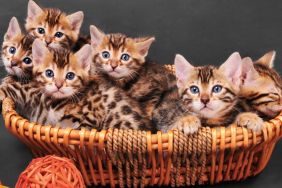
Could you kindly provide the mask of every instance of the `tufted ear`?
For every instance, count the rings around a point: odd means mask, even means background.
[[[5,42],[7,40],[9,40],[22,33],[18,21],[16,17],[12,17],[12,18],[9,23],[8,29],[4,37]]]
[[[190,72],[191,74],[192,70],[193,72],[194,66],[189,63],[182,55],[178,54],[176,54],[174,62],[175,68],[175,72],[177,80],[177,86],[180,88],[185,87],[185,83],[187,82],[187,80]]]
[[[243,58],[242,63],[242,72],[241,76],[243,83],[243,85],[247,85],[258,78],[259,76],[258,72],[255,70],[254,65],[254,64],[251,58],[247,57],[245,58]]]
[[[82,69],[85,69],[87,71],[91,70],[90,69],[91,64],[92,60],[92,58],[91,51],[92,53],[91,46],[88,44],[87,44],[83,46],[79,51],[75,53],[75,55],[78,61],[78,63]]]
[[[81,11],[77,11],[79,12],[76,12],[67,16],[67,18],[72,27],[72,29],[75,33],[79,34],[81,26],[83,22],[84,17],[84,13]]]
[[[264,65],[270,68],[273,68],[274,64],[274,60],[276,55],[276,51],[272,50],[273,51],[270,51],[263,55],[262,57],[255,61],[255,63]]]
[[[229,80],[236,86],[239,87],[241,83],[242,64],[242,60],[238,52],[234,52],[234,53],[230,55],[228,59],[219,67],[219,69],[227,78]]]
[[[140,55],[145,57],[146,56],[147,56],[149,49],[152,43],[153,42],[155,41],[155,37],[144,37],[146,38],[141,38],[135,39],[136,44],[135,44],[138,51]]]
[[[27,21],[33,21],[39,16],[43,13],[43,11],[33,0],[29,0],[28,5],[27,17]]]
[[[105,36],[105,34],[99,29],[95,26],[93,25],[91,25],[90,28],[91,41],[91,45],[94,49],[98,47],[96,46],[99,46],[103,40]]]
[[[35,39],[35,40],[32,45],[32,51],[33,63],[34,67],[41,65],[44,61],[44,60],[50,53],[50,52],[46,46],[45,46],[44,42],[39,39]]]

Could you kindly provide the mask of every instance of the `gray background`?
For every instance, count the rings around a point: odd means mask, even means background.
[[[131,36],[138,36],[155,35],[157,39],[150,50],[149,57],[163,64],[169,64],[173,62],[174,56],[177,52],[183,55],[194,65],[214,64],[216,65],[222,63],[233,51],[239,51],[242,56],[250,56],[256,59],[266,52],[273,49],[277,50],[276,67],[282,74],[282,68],[281,64],[282,56],[282,1],[276,0],[211,0],[117,0],[48,0],[37,0],[36,2],[45,7],[57,7],[69,13],[81,10],[85,12],[85,19],[82,30],[86,34],[88,35],[89,25],[94,23],[99,27],[106,32],[120,32],[125,33]],[[32,157],[28,149],[15,138],[5,129],[2,118],[1,117],[0,136],[0,180],[6,185],[13,187],[20,172],[24,170]],[[282,188],[282,177],[281,173],[282,165],[282,144],[280,141],[276,148],[269,164],[260,176],[238,183],[227,183],[215,186],[213,187],[253,187],[257,188],[261,187]],[[11,17],[16,16],[23,25],[26,15],[27,1],[19,0],[0,1],[0,36],[4,35]],[[0,73],[1,78],[6,74],[2,66]]]

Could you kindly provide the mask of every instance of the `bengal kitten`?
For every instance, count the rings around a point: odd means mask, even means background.
[[[33,70],[34,78],[33,85],[40,89],[40,92],[30,92],[26,98],[33,99],[40,98],[40,103],[36,104],[35,109],[31,114],[31,120],[46,125],[50,124],[63,127],[80,128],[84,127],[90,129],[95,128],[99,130],[103,129],[112,128],[150,130],[149,124],[147,119],[143,117],[140,109],[136,103],[126,96],[123,92],[104,81],[89,77],[91,60],[91,45],[86,45],[74,54],[66,49],[48,49],[41,40],[36,39],[32,47],[33,60],[34,64]]]
[[[62,47],[67,48],[77,48],[74,50],[78,50],[76,43],[78,40],[81,26],[83,21],[84,15],[82,11],[79,11],[69,15],[63,12],[58,9],[52,8],[45,8],[43,9],[38,6],[33,0],[29,0],[28,7],[28,11],[25,25],[27,32],[45,42],[47,46],[54,48]]]
[[[109,34],[105,34],[93,25],[90,26],[91,42],[93,53],[93,63],[92,74],[102,74],[103,77],[110,81],[115,85],[121,88],[132,98],[140,103],[142,107],[147,113],[150,116],[165,92],[175,85],[175,76],[167,71],[163,66],[146,60],[146,56],[151,45],[155,38],[153,37],[135,38],[131,38],[119,33]]]
[[[10,21],[8,29],[5,35],[4,36],[4,40],[2,46],[2,55],[1,53],[3,63],[5,68],[9,75],[10,75],[17,81],[24,83],[28,82],[31,78],[32,74],[32,57],[31,50],[32,44],[34,40],[34,37],[30,35],[26,35],[21,32],[21,29],[17,20],[14,16]]]
[[[234,53],[218,68],[212,66],[194,67],[181,55],[176,55],[175,62],[175,67],[177,80],[178,96],[175,92],[165,98],[165,100],[154,113],[153,119],[158,129],[165,132],[171,129],[178,129],[182,131],[186,134],[191,134],[197,131],[202,126],[208,126],[212,127],[221,126],[226,126],[234,122],[235,118],[239,112],[237,109],[238,97],[241,81],[241,58],[238,53]],[[253,127],[248,127],[255,131],[257,130],[257,122],[252,122]],[[239,121],[235,122],[240,126],[246,126]],[[240,113],[238,117],[244,116],[246,115]]]
[[[252,111],[257,113],[261,117],[265,120],[271,119],[277,116],[282,110],[282,80],[278,73],[273,69],[274,62],[275,56],[275,51],[270,51],[258,60],[254,62],[248,57],[243,59],[243,83],[241,89],[240,95],[243,102],[243,106],[246,111]]]

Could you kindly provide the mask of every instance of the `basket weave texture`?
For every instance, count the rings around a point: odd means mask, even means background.
[[[151,132],[130,130],[123,130],[113,129],[98,131],[94,130],[73,130],[69,128],[63,129],[57,127],[45,126],[36,123],[32,123],[17,114],[14,103],[11,99],[8,98],[3,100],[2,111],[6,128],[28,146],[36,157],[52,154],[66,157],[73,160],[82,173],[86,185],[109,185],[114,188],[117,185],[121,187],[140,187],[157,185],[188,186],[199,184],[213,184],[225,181],[239,181],[258,174],[264,169],[268,162],[272,153],[276,143],[282,137],[282,112],[275,118],[265,123],[262,132],[255,133],[245,128],[234,125],[227,127],[223,127],[213,128],[203,127],[195,134],[187,136],[178,131],[171,131],[164,133],[151,134]]]

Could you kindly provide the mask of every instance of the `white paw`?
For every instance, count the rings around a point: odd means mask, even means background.
[[[195,116],[190,115],[179,118],[178,120],[173,127],[173,129],[178,129],[180,131],[185,132],[183,133],[187,135],[189,134],[193,134],[198,131],[198,130],[201,126],[201,122],[199,118]]]
[[[236,120],[236,124],[239,126],[246,127],[251,130],[255,132],[261,131],[263,127],[264,123],[263,119],[258,116],[257,114],[249,112],[245,112],[247,113],[242,113],[237,116]]]

